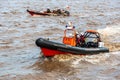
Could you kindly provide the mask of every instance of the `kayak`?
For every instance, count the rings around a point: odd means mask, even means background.
[[[53,56],[59,54],[67,54],[67,53],[79,55],[88,55],[97,54],[105,52],[109,52],[109,49],[105,47],[90,48],[80,47],[79,47],[68,45],[65,44],[52,41],[42,38],[40,38],[35,41],[35,42],[38,47],[40,47],[41,51],[42,51],[44,56],[48,57]]]
[[[59,14],[51,12],[50,13],[44,12],[40,12],[32,11],[27,9],[27,12],[32,16],[36,15],[49,16],[61,16],[59,15],[65,16],[69,16],[71,14],[67,11],[63,12],[65,13]]]

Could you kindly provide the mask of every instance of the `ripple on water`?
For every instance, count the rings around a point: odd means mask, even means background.
[[[24,79],[29,80],[29,79],[34,80],[34,79],[39,80],[79,80],[83,79],[84,80],[119,80],[120,78],[120,53],[120,39],[119,34],[120,36],[119,11],[120,11],[119,6],[119,0],[84,0],[79,1],[77,0],[25,0],[21,1],[15,0],[11,1],[11,0],[4,1],[6,0],[1,0],[0,7],[1,14],[0,15],[0,50],[0,80],[20,80]],[[52,60],[46,60],[42,58],[39,58],[40,53],[40,49],[35,45],[35,40],[40,37],[50,38],[51,40],[58,41],[63,37],[63,31],[68,21],[72,21],[76,27],[77,30],[81,32],[88,29],[93,29],[97,30],[101,33],[101,37],[103,37],[103,41],[105,42],[105,46],[109,48],[111,52],[102,54],[81,56],[68,54],[66,55],[57,55],[52,58]],[[26,11],[26,9],[29,9],[39,11],[44,10],[48,7],[52,9],[58,8],[65,8],[67,5],[71,7],[70,8],[71,16],[67,17],[42,16],[37,17],[33,17],[29,15]]]

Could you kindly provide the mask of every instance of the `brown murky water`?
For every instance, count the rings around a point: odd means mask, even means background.
[[[0,55],[0,80],[120,80],[120,35],[120,1],[118,0],[80,0],[82,1],[76,0],[41,0],[24,0],[20,1],[16,0],[0,0]],[[50,60],[40,57],[40,50],[35,44],[35,40],[40,37],[49,38],[52,40],[57,41],[61,41],[63,35],[63,31],[68,21],[72,21],[76,27],[77,31],[81,32],[86,30],[89,29],[94,29],[99,31],[101,35],[102,39],[105,43],[105,46],[109,48],[111,52],[102,54],[87,56],[81,56],[68,54],[66,55],[57,55]],[[31,17],[26,11],[26,9],[30,9],[40,11],[40,10],[44,10],[48,7],[52,9],[57,8],[65,8],[68,4],[70,7],[71,16],[69,17],[57,16],[47,16]]]

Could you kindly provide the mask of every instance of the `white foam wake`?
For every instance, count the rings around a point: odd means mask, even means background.
[[[120,34],[120,24],[115,24],[117,25],[112,25],[105,27],[107,28],[102,29],[98,29],[97,31],[102,34],[109,36],[111,35]]]

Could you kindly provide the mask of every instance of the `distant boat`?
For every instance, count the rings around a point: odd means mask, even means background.
[[[29,10],[27,8],[27,12],[32,16],[37,15],[50,16],[70,16],[70,13],[67,11],[65,11],[60,14],[52,12],[46,13],[48,12],[40,12]]]
[[[50,16],[50,13],[45,13],[39,12],[31,11],[27,9],[27,11],[31,16],[38,15],[43,15],[46,16],[44,15]]]

